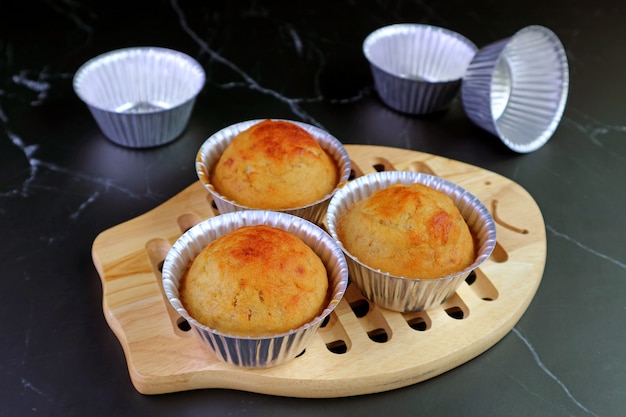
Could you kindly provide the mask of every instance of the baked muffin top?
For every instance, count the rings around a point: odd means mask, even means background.
[[[212,170],[211,181],[216,191],[228,199],[252,208],[278,210],[301,207],[317,202],[333,191],[340,180],[336,161],[326,152],[309,132],[292,122],[276,120],[264,120],[237,135],[225,150]]]
[[[181,301],[191,316],[211,329],[237,336],[257,336],[272,335],[298,328],[310,321],[323,311],[327,301],[328,277],[324,264],[315,252],[298,237],[281,229],[264,225],[241,227],[218,238],[205,247],[194,260],[181,285]]]
[[[377,191],[368,197],[355,203],[339,216],[337,232],[339,238],[348,252],[370,267],[398,276],[409,278],[429,279],[443,277],[461,271],[473,263],[475,256],[474,241],[469,228],[451,198],[441,192],[421,184],[397,184]]]

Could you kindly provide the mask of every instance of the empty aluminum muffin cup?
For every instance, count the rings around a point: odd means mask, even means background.
[[[531,152],[541,147],[549,140],[559,124],[567,99],[569,83],[569,73],[566,53],[558,37],[550,30],[541,26],[529,26],[517,32],[511,37],[491,44],[481,48],[469,66],[463,81],[461,93],[462,103],[469,118],[477,125],[499,137],[505,145],[514,151],[521,153]]]
[[[221,213],[226,213],[236,211],[255,209],[259,208],[245,206],[228,199],[215,190],[210,178],[212,168],[218,161],[222,153],[238,134],[265,119],[258,119],[237,123],[222,129],[210,136],[201,146],[196,157],[196,170],[199,180],[211,194],[218,209]],[[329,201],[333,194],[348,181],[351,171],[351,165],[349,156],[340,141],[326,131],[309,124],[289,120],[285,120],[301,127],[311,134],[328,154],[335,159],[338,167],[339,181],[335,190],[320,200],[305,206],[286,209],[278,211],[298,216],[318,224],[322,224]]]
[[[205,84],[205,72],[198,62],[184,53],[159,47],[137,47],[115,50],[98,56],[88,61],[77,70],[73,80],[74,89],[79,98],[85,103],[105,136],[116,144],[132,148],[146,148],[162,145],[172,141],[180,135],[187,125],[197,96]]]
[[[455,32],[440,27],[418,24],[396,24],[378,29],[367,36],[363,44],[363,52],[370,64],[376,90],[384,103],[397,111],[410,114],[426,114],[446,109],[457,95],[467,68],[478,48],[470,40]]]
[[[421,173],[405,171],[385,171],[360,177],[347,184],[333,196],[328,208],[327,223],[330,234],[339,241],[337,230],[338,222],[343,212],[356,202],[369,196],[378,190],[386,188],[394,184],[411,184],[420,183],[448,195],[454,202],[468,225],[477,245],[477,257],[471,265],[455,274],[433,279],[404,278],[370,267],[351,254],[342,246],[347,260],[350,277],[366,298],[383,308],[399,312],[412,312],[426,310],[440,305],[455,292],[472,270],[476,268],[489,258],[496,244],[496,233],[495,224],[488,210],[479,199],[460,186],[438,177]]]
[[[344,295],[348,282],[348,272],[345,258],[336,241],[320,228],[312,223],[298,217],[278,212],[250,210],[225,214],[206,220],[191,228],[176,241],[165,258],[162,271],[163,287],[168,300],[178,313],[187,320],[204,347],[218,359],[229,364],[249,368],[264,368],[278,365],[294,358],[304,350],[316,334],[325,318],[334,310]],[[326,267],[329,280],[329,293],[328,302],[323,312],[308,323],[298,328],[285,333],[264,337],[241,337],[222,333],[203,325],[190,316],[179,299],[179,288],[181,280],[189,265],[202,249],[215,239],[240,227],[263,224],[284,230],[298,237],[318,255]]]

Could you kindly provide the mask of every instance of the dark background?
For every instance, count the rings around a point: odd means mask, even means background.
[[[624,181],[626,177],[625,57],[622,40],[626,37],[625,8],[612,1],[532,1],[512,3],[489,1],[319,1],[315,2],[241,1],[217,2],[185,1],[0,1],[0,349],[0,416],[278,415],[621,416],[626,408],[626,338],[624,329],[626,274]],[[151,396],[140,395],[131,384],[122,348],[103,318],[100,280],[91,260],[91,245],[98,233],[154,208],[196,180],[193,163],[196,150],[209,135],[234,122],[265,117],[295,119],[323,127],[345,143],[385,145],[413,149],[464,161],[503,174],[528,190],[543,211],[548,240],[548,257],[543,281],[531,305],[514,330],[486,353],[443,375],[409,387],[374,395],[320,400],[288,398],[216,389]],[[470,123],[457,99],[448,111],[425,117],[405,116],[386,108],[378,99],[360,45],[367,34],[381,26],[400,22],[426,23],[458,31],[480,46],[508,37],[526,25],[541,24],[555,31],[567,50],[570,73],[570,94],[562,120],[550,143],[525,156],[510,152],[498,139]],[[161,148],[140,151],[121,148],[105,139],[72,89],[72,75],[84,61],[108,50],[146,44],[178,49],[196,58],[204,66],[208,81],[198,99],[188,128],[178,140]]]

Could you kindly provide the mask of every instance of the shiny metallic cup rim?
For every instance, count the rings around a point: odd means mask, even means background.
[[[369,62],[375,86],[381,100],[394,110],[409,114],[426,114],[442,110],[449,106],[459,91],[465,71],[478,49],[475,44],[462,35],[448,29],[430,25],[405,23],[381,27],[368,35],[363,42],[363,53]]]
[[[488,259],[496,245],[496,229],[492,216],[479,199],[460,186],[439,177],[426,174],[406,171],[385,171],[360,177],[349,183],[334,195],[329,205],[327,215],[327,223],[330,235],[339,242],[347,260],[351,279],[369,300],[381,307],[398,312],[412,312],[426,310],[440,305],[454,293],[470,273]],[[354,203],[368,197],[376,191],[398,183],[403,184],[412,184],[419,183],[442,192],[452,198],[468,225],[477,243],[477,257],[472,264],[459,273],[433,279],[406,278],[375,269],[363,263],[345,249],[339,240],[337,229],[338,220],[343,212]]]
[[[236,211],[253,210],[258,208],[245,206],[228,199],[215,190],[210,178],[211,169],[217,162],[224,151],[237,135],[251,127],[267,119],[257,119],[237,123],[224,128],[211,135],[201,146],[196,156],[195,168],[199,180],[210,193],[220,213],[227,213]],[[329,133],[315,126],[301,122],[283,119],[270,119],[289,122],[299,126],[312,135],[329,155],[334,158],[338,166],[339,182],[333,191],[321,199],[308,205],[274,211],[295,215],[318,224],[322,224],[330,198],[339,189],[348,181],[351,173],[351,164],[349,156],[341,142]]]
[[[166,255],[162,270],[163,289],[167,298],[176,311],[187,321],[205,349],[223,362],[234,365],[249,368],[264,368],[279,365],[300,355],[316,334],[326,317],[330,315],[342,299],[348,284],[348,272],[346,260],[337,242],[318,226],[297,216],[272,211],[250,210],[229,213],[210,218],[196,225],[183,234],[173,245]],[[207,327],[191,317],[182,304],[179,297],[179,286],[182,278],[189,265],[201,250],[213,240],[240,227],[258,225],[262,224],[278,228],[291,233],[303,240],[319,256],[326,267],[329,279],[329,301],[322,313],[306,324],[289,332],[263,337],[243,337],[226,334]]]
[[[118,49],[101,54],[87,61],[76,71],[73,81],[74,92],[86,105],[105,136],[113,142],[125,147],[136,148],[145,148],[163,145],[177,138],[187,125],[197,96],[205,84],[205,73],[201,65],[187,54],[166,48],[147,46]]]
[[[569,86],[569,69],[565,49],[556,34],[549,29],[538,25],[531,25],[520,30],[510,37],[490,44],[480,49],[469,66],[461,88],[461,97],[464,109],[472,122],[496,136],[510,149],[519,153],[528,153],[538,149],[548,142],[559,124],[567,101]]]

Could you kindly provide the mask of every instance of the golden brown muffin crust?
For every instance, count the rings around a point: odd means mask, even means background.
[[[280,229],[263,225],[243,227],[220,237],[203,249],[193,262],[181,286],[181,301],[192,317],[210,328],[233,335],[246,336],[272,335],[289,331],[309,322],[323,310],[327,299],[328,277],[324,264],[314,251],[296,236]]]
[[[276,210],[299,207],[314,203],[332,192],[337,185],[339,178],[337,163],[319,144],[311,134],[296,124],[286,121],[264,120],[237,135],[214,166],[211,177],[211,181],[216,191],[231,200],[248,207]]]
[[[400,276],[427,279],[442,277],[462,270],[473,263],[475,256],[474,242],[469,228],[451,199],[443,193],[421,184],[404,185],[396,184],[385,189],[376,191],[368,198],[359,201],[351,206],[340,216],[338,224],[338,236],[347,250],[362,262],[371,267]]]

